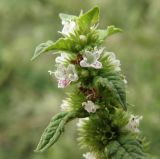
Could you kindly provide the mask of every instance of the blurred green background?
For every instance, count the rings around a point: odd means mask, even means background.
[[[77,135],[75,121],[67,126],[66,133],[61,137],[59,142],[47,152],[39,154],[33,152],[43,130],[46,126],[52,116],[60,110],[59,106],[65,95],[66,90],[57,89],[57,82],[50,77],[47,71],[54,68],[54,56],[47,54],[32,62],[30,60],[36,46],[40,43],[50,40],[56,40],[60,35],[56,32],[62,28],[60,19],[58,17],[59,12],[78,15],[81,9],[85,11],[96,5],[100,6],[101,11],[100,28],[113,24],[123,29],[124,33],[115,35],[107,40],[105,44],[108,51],[114,51],[121,61],[124,74],[126,75],[128,82],[127,91],[128,103],[134,104],[129,109],[136,114],[143,115],[144,119],[141,123],[141,128],[144,134],[151,142],[149,151],[152,155],[154,159],[159,159],[160,153],[159,149],[160,147],[160,56],[159,52],[160,48],[160,37],[159,33],[160,27],[160,22],[159,18],[160,12],[160,0],[66,0],[0,0],[0,159],[67,159],[81,159],[83,151],[78,148],[76,140]]]

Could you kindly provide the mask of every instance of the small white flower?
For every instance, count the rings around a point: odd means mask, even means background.
[[[139,133],[140,132],[139,127],[140,119],[141,121],[143,117],[141,116],[137,116],[131,115],[131,116],[128,123],[125,127],[126,129],[130,131],[135,133]]]
[[[80,128],[84,125],[85,121],[88,121],[90,119],[87,117],[85,118],[80,118],[77,124],[76,124],[78,128]]]
[[[125,79],[123,79],[124,84],[127,84],[129,82]]]
[[[99,107],[100,106],[96,105],[91,101],[86,101],[88,102],[83,102],[82,105],[87,112],[91,113],[95,113],[96,111]]]
[[[86,159],[96,159],[96,156],[92,153],[90,152],[85,153],[87,154],[83,154],[83,157]]]
[[[75,21],[74,21],[70,19],[68,20],[63,20],[62,23],[63,27],[62,32],[59,33],[61,33],[65,36],[69,36],[70,32],[71,33],[73,34],[76,27],[76,25]]]
[[[102,68],[102,63],[97,60],[101,57],[100,56],[102,53],[104,49],[105,48],[100,48],[102,49],[97,50],[99,49],[95,49],[94,51],[85,51],[83,55],[83,59],[84,60],[80,61],[80,66],[83,67],[92,67],[96,69],[98,69]]]
[[[69,60],[69,56],[65,53],[61,53],[61,55],[57,57],[56,57],[55,61],[57,64],[61,64],[68,60]]]
[[[67,100],[63,100],[61,106],[60,106],[62,111],[66,111],[69,110],[69,104]]]
[[[112,52],[107,52],[108,56],[108,58],[109,64],[113,66],[115,71],[121,71],[120,65],[121,65],[119,60],[117,60],[115,54]]]
[[[58,88],[64,88],[68,86],[72,81],[76,81],[78,80],[78,76],[76,70],[75,71],[75,66],[71,64],[69,64],[66,68],[65,66],[60,64],[59,66],[58,64],[57,70],[55,72],[49,71],[47,71],[51,74],[49,75],[55,74],[55,76],[58,80]]]

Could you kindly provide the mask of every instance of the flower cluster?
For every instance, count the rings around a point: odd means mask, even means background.
[[[76,70],[76,66],[72,64],[69,64],[66,68],[65,63],[65,62],[70,61],[70,59],[66,52],[65,54],[64,51],[61,55],[56,58],[55,61],[57,64],[57,70],[55,72],[49,71],[50,75],[55,74],[55,76],[58,80],[58,88],[63,88],[67,87],[70,83],[78,80],[78,74]],[[102,68],[102,63],[99,61],[98,61],[104,49],[105,48],[101,48],[99,49],[96,48],[92,51],[85,50],[83,54],[83,58],[80,62],[80,66],[83,67],[92,67],[96,69],[98,69]]]

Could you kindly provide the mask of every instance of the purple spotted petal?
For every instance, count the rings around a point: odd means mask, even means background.
[[[58,80],[58,88],[63,88],[67,87],[70,83],[72,81],[65,79],[63,80]]]
[[[96,61],[93,65],[92,63],[92,67],[93,67],[97,69],[101,69],[102,67],[102,63],[98,61]]]

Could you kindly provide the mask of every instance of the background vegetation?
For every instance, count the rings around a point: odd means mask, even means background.
[[[160,155],[160,89],[160,56],[159,52],[160,48],[160,39],[159,37],[160,23],[159,17],[160,13],[160,1],[158,0],[75,0],[0,0],[0,158],[3,159],[59,159],[74,158],[78,159],[82,158],[81,151],[77,148],[76,135],[76,127],[74,123],[70,124],[66,132],[55,146],[45,153],[41,154],[37,154],[33,152],[43,130],[48,123],[53,114],[59,111],[59,106],[65,94],[64,90],[57,89],[57,83],[49,76],[47,71],[53,68],[54,56],[51,55],[43,56],[36,61],[32,62],[30,60],[36,45],[49,39],[54,40],[60,35],[56,32],[61,29],[61,22],[57,15],[61,12],[79,15],[81,8],[85,11],[96,5],[100,6],[101,12],[101,16],[100,27],[105,27],[108,25],[113,24],[123,29],[124,33],[113,36],[106,41],[106,48],[107,50],[116,52],[118,57],[121,61],[123,70],[127,77],[128,81],[128,85],[127,92],[128,102],[135,105],[128,108],[134,113],[143,115],[144,119],[141,124],[141,128],[144,134],[151,142],[149,151],[152,155],[154,159],[158,159]]]

